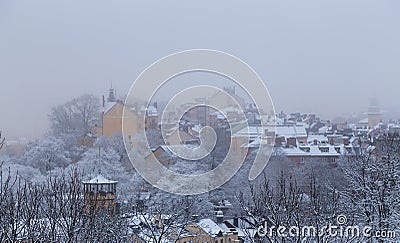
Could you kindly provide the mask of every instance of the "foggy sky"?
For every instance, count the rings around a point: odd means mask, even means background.
[[[329,119],[347,113],[359,113],[366,110],[372,97],[377,97],[381,108],[399,118],[400,58],[400,5],[399,1],[342,0],[260,1],[203,0],[193,1],[140,1],[70,0],[66,1],[42,0],[0,0],[0,130],[9,138],[24,136],[34,138],[42,136],[48,129],[47,115],[52,107],[85,93],[99,95],[106,94],[111,82],[116,85],[119,94],[124,95],[140,72],[157,59],[178,51],[196,48],[216,49],[233,54],[252,66],[265,82],[270,92],[277,112],[286,111],[314,112]]]

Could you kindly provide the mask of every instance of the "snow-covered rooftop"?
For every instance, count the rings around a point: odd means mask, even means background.
[[[158,116],[157,108],[151,105],[149,107],[148,105],[147,112],[147,116]]]
[[[200,133],[201,129],[202,129],[202,125],[201,124],[197,124],[193,126],[192,129],[194,131],[198,133]]]
[[[251,138],[256,138],[262,135],[264,131],[263,131],[262,127],[256,126],[249,126],[247,129],[247,126],[243,128],[233,135],[236,136],[245,136]]]
[[[324,157],[325,156],[333,156],[337,157],[341,155],[350,154],[354,154],[353,146],[349,145],[335,145],[325,144],[323,145],[301,145],[298,147],[296,147],[282,148],[282,150],[286,156],[320,156]]]
[[[164,145],[159,145],[157,148],[153,149],[153,152],[159,147],[163,149],[168,156],[175,156],[173,152],[169,149],[171,149],[178,154],[183,155],[187,155],[184,157],[189,158],[199,158],[204,156],[204,154],[207,154],[207,150],[203,147],[193,144],[186,144],[184,145],[168,145],[170,146]]]
[[[117,103],[118,102],[107,102],[104,106],[104,114],[105,114],[113,108]]]
[[[230,106],[226,106],[228,107],[225,107],[219,110],[212,113],[210,114],[215,115],[221,115],[221,112],[223,115],[227,115],[229,113],[239,113],[237,114],[241,113],[242,110],[236,107]]]
[[[100,174],[98,175],[94,178],[90,180],[87,181],[83,181],[84,184],[114,184],[118,182],[116,181],[110,180],[105,178],[103,175]]]
[[[198,224],[200,228],[210,235],[210,236],[214,236],[220,234],[226,235],[229,233],[229,229],[226,226],[226,224],[224,228],[224,224],[219,225],[212,220],[208,218],[204,219],[201,219]]]
[[[293,137],[297,138],[298,137],[307,137],[307,133],[305,127],[303,126],[277,126],[276,129],[276,136],[281,136],[286,138]]]
[[[361,120],[357,123],[362,124],[368,124],[368,118],[365,118]]]
[[[328,138],[324,135],[310,134],[307,139],[307,143],[313,143],[315,139],[316,140],[318,141],[316,142],[326,142],[326,143],[328,142]]]

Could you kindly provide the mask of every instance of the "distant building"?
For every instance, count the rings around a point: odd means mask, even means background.
[[[160,145],[153,149],[152,148],[152,152],[145,157],[146,165],[150,165],[155,163],[157,161],[166,166],[174,165],[179,158],[179,156],[175,155],[170,149],[174,150],[178,154],[183,154],[187,153],[188,158],[200,158],[204,154],[206,154],[206,150],[200,147],[196,144],[189,144],[182,145]],[[188,149],[194,149],[189,151]]]
[[[168,133],[166,133],[166,140],[169,146],[170,145],[175,145],[184,144],[188,143],[192,141],[198,141],[198,137],[195,136],[190,134],[190,133],[184,131],[177,128]],[[189,131],[194,132],[191,127],[189,127]]]
[[[83,181],[84,189],[85,212],[89,214],[95,213],[97,211],[101,209],[106,209],[108,212],[115,213],[117,204],[116,202],[117,196],[116,191],[117,181],[106,179],[103,175],[99,174],[99,175],[92,179],[87,181]]]
[[[127,137],[131,137],[136,134],[141,125],[137,115],[132,110],[127,107],[125,107],[123,101],[115,99],[114,89],[110,88],[108,97],[107,102],[103,101],[102,123],[97,129],[96,133],[98,138],[104,135],[110,138],[118,134],[122,134],[122,121],[124,117],[126,124],[129,124],[129,126],[125,127],[125,134]]]
[[[380,111],[379,107],[373,106],[372,106],[368,108],[368,127],[371,129],[375,127],[379,124],[381,120],[380,115]]]
[[[330,163],[334,164],[339,157],[344,156],[352,156],[356,154],[356,151],[354,150],[352,145],[348,145],[340,144],[342,145],[337,145],[322,143],[318,144],[315,142],[311,144],[289,147],[281,148],[283,155],[287,157],[290,160],[300,165],[306,163],[307,161],[314,160],[323,163],[323,162]]]
[[[388,127],[388,133],[391,135],[395,134],[399,135],[400,133],[400,125],[393,125],[392,123],[392,125]]]
[[[370,107],[368,109],[368,113],[367,111],[368,117],[368,128],[372,129],[376,127],[381,121],[381,112],[376,100],[372,100],[371,103]]]
[[[216,215],[216,222],[209,218],[202,219],[186,227],[186,232],[182,234],[180,238],[175,242],[179,243],[194,242],[209,242],[224,243],[228,243],[241,242],[239,241],[237,229],[229,227],[231,225],[224,221],[224,216],[222,211],[218,211]]]
[[[165,166],[167,166],[175,164],[175,161],[176,159],[173,153],[169,150],[167,146],[163,145],[161,145],[157,147],[153,149],[152,148],[152,153],[151,153],[145,157],[146,164],[154,163],[154,162],[158,161]]]
[[[145,117],[145,128],[146,130],[151,129],[158,129],[158,114],[157,107],[156,103],[153,105],[151,105],[147,107]]]

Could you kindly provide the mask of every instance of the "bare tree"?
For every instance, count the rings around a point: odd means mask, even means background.
[[[3,162],[0,165],[0,215],[1,239],[7,239],[11,241],[16,237],[14,230],[15,228],[13,222],[15,221],[15,217],[13,217],[14,200],[12,188],[16,182],[16,179],[11,178],[9,169],[7,175],[3,176]]]
[[[99,208],[95,214],[85,214],[83,224],[80,241],[101,242],[107,241],[108,242],[127,242],[131,235],[131,231],[129,228],[128,222],[125,216],[119,212],[115,213],[111,212],[106,208]]]
[[[345,192],[346,202],[352,210],[351,213],[357,217],[359,222],[373,227],[373,231],[389,231],[400,228],[400,201],[399,197],[400,189],[400,141],[398,137],[391,137],[387,136],[375,141],[375,144],[368,147],[364,150],[358,156],[350,158],[341,164],[349,184],[348,188]],[[378,241],[390,241],[397,242],[398,238],[394,239],[378,239]]]
[[[20,238],[30,239],[34,242],[40,241],[44,233],[43,228],[41,224],[41,217],[42,219],[41,211],[41,207],[43,192],[41,187],[35,184],[31,183],[25,183],[22,191],[24,195],[24,199],[22,205],[23,212],[22,217],[22,222],[24,222],[23,227],[24,231]]]
[[[39,214],[39,205],[41,201],[41,191],[38,191],[38,186],[33,186],[29,183],[21,178],[18,174],[11,176],[9,168],[5,176],[3,173],[3,165],[0,163],[0,230],[1,232],[0,239],[5,240],[7,242],[16,242],[22,239],[30,239],[35,240],[36,236],[40,235],[40,228],[38,222]]]
[[[14,178],[9,171],[3,179],[2,169],[0,172],[0,236],[1,242],[16,242],[21,241],[44,242],[114,242],[127,241],[130,233],[126,219],[119,213],[111,213],[106,210],[100,210],[94,214],[89,214],[85,212],[85,208],[80,173],[74,170],[51,177],[49,176],[46,182],[42,183],[30,183],[23,180],[17,175]]]
[[[240,193],[237,198],[246,219],[250,227],[243,229],[246,234],[247,239],[251,242],[325,242],[330,239],[328,234],[320,234],[325,226],[334,223],[335,217],[340,211],[339,193],[334,189],[328,187],[316,179],[315,171],[309,171],[308,184],[303,185],[299,185],[296,179],[291,176],[286,176],[283,171],[275,182],[268,180],[264,173],[264,177],[250,185],[250,197],[244,193]],[[297,233],[288,236],[288,231],[281,233],[277,230],[281,227],[287,228],[292,227],[299,230]],[[255,234],[254,231],[261,229],[263,235]],[[303,228],[311,230],[310,232],[302,233]]]
[[[187,226],[191,221],[191,215],[194,202],[193,198],[187,196],[175,197],[170,197],[166,194],[162,193],[161,198],[153,198],[152,200],[148,200],[146,204],[141,206],[137,205],[134,209],[134,218],[141,222],[135,226],[137,227],[136,239],[143,242],[149,242],[149,241],[157,243],[168,242],[177,242]]]
[[[67,174],[63,173],[55,177],[48,177],[47,181],[41,186],[42,190],[42,196],[43,200],[40,206],[43,218],[45,218],[47,222],[46,226],[47,226],[46,236],[49,241],[56,241],[62,239],[66,242],[75,242],[79,239],[83,221],[84,213],[84,201],[82,195],[83,192],[81,182],[81,177],[77,170],[72,169]]]
[[[88,133],[92,132],[92,126],[94,126],[96,122],[100,124],[101,117],[100,100],[96,97],[92,95],[85,94],[66,103],[52,108],[51,112],[49,116],[50,121],[51,125],[51,129],[54,136],[59,136],[65,134],[73,134],[77,136],[83,143]]]
[[[4,144],[5,138],[6,137],[2,137],[2,133],[0,130],[0,150],[1,150]]]
[[[279,237],[275,234],[265,234],[264,238],[253,234],[253,230],[260,227],[271,226],[275,227],[292,225],[296,226],[300,226],[301,222],[300,206],[302,198],[302,192],[293,178],[286,178],[282,172],[275,186],[271,184],[269,180],[264,176],[260,182],[256,184],[250,184],[250,196],[249,198],[240,193],[237,198],[246,217],[248,217],[253,229],[249,231],[245,231],[248,240],[252,242],[279,242]]]

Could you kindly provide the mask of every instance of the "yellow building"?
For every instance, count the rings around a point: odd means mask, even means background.
[[[123,101],[115,99],[114,90],[112,87],[109,91],[109,95],[106,101],[103,102],[102,125],[98,127],[96,131],[97,137],[100,137],[104,135],[110,138],[118,134],[121,134],[124,130],[124,134],[127,139],[131,140],[138,131],[143,128],[148,129],[158,129],[158,117],[157,108],[151,105],[146,109],[141,110],[135,109],[126,105]],[[127,127],[122,128],[123,118],[124,120],[124,125]],[[143,122],[143,115],[145,115]]]
[[[125,123],[130,125],[124,130],[127,137],[132,137],[138,130],[140,128],[139,124],[139,120],[136,114],[128,109],[125,109],[125,114],[123,114],[124,106],[121,100],[116,102],[108,103],[104,110],[103,119],[103,124],[101,132],[103,136],[104,135],[110,138],[115,135],[122,133],[122,122],[123,118],[125,119]]]
[[[217,215],[217,223],[210,219],[202,219],[198,222],[193,224],[186,227],[187,233],[183,234],[176,242],[178,243],[193,242],[228,243],[239,243],[238,234],[235,229],[230,229],[223,221],[221,215]]]
[[[130,109],[124,106],[123,101],[115,99],[114,95],[114,91],[111,87],[107,102],[104,102],[102,120],[102,126],[97,129],[97,137],[100,137],[104,135],[110,138],[118,134],[122,134],[122,120],[125,119],[125,124],[129,125],[124,129],[126,137],[130,139],[134,136],[141,127],[140,121],[137,114]],[[123,112],[125,108],[125,113]]]

